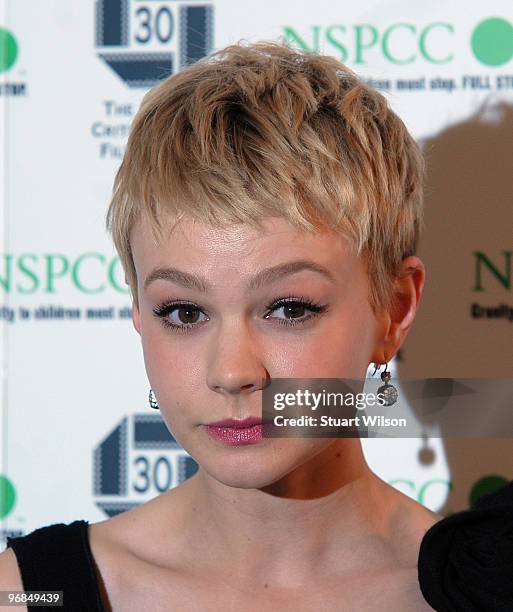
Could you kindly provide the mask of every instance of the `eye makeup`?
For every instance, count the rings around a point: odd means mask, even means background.
[[[327,311],[327,304],[321,304],[303,296],[290,296],[277,298],[267,305],[264,319],[275,320],[281,325],[292,327],[302,325]],[[160,303],[153,310],[153,314],[160,319],[163,326],[179,333],[188,333],[210,319],[198,322],[197,319],[192,321],[183,320],[189,318],[194,318],[196,314],[206,314],[201,307],[192,302],[183,300]],[[274,312],[284,308],[285,318],[269,316]],[[298,311],[311,311],[307,316],[299,317],[290,316]],[[171,316],[178,313],[179,320],[172,321]],[[185,314],[184,319],[180,314]]]

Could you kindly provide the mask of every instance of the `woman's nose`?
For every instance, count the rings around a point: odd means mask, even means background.
[[[210,389],[219,392],[234,394],[255,391],[261,389],[268,384],[270,377],[263,361],[263,356],[254,337],[244,324],[232,324],[229,329],[226,325],[213,340],[213,349],[210,354],[210,358],[207,375],[207,383]]]

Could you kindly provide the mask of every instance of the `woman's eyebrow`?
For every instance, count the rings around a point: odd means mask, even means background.
[[[325,267],[314,261],[301,259],[283,263],[260,271],[247,282],[246,289],[250,291],[254,291],[262,286],[276,281],[286,276],[294,274],[304,270],[309,270],[322,275],[333,283],[337,282],[334,275]],[[150,283],[156,280],[164,280],[181,285],[186,288],[195,289],[206,294],[212,287],[212,286],[204,277],[185,272],[172,267],[157,267],[148,275],[144,282],[144,289],[146,289]]]

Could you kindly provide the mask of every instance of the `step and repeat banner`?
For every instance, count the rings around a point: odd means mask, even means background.
[[[281,38],[302,49],[319,51],[340,59],[385,95],[425,150],[428,166],[426,193],[426,228],[418,253],[427,268],[426,286],[416,321],[397,358],[389,365],[400,377],[512,378],[513,372],[513,16],[510,0],[481,2],[332,1],[139,0],[5,0],[0,3],[0,215],[1,445],[0,490],[1,541],[47,524],[84,518],[94,523],[146,501],[194,474],[198,466],[168,432],[158,413],[148,406],[148,385],[139,337],[131,323],[130,298],[120,263],[103,225],[114,176],[121,160],[133,116],[145,92],[165,76],[232,42]],[[386,481],[433,510],[446,514],[465,508],[481,494],[513,478],[513,439],[496,437],[450,438],[427,427],[424,436],[400,439],[362,439],[368,464]]]

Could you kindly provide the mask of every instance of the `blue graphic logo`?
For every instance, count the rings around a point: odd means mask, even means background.
[[[106,515],[110,517],[130,509],[181,483],[196,473],[198,466],[194,459],[180,446],[170,433],[160,415],[135,414],[130,417],[125,417],[104,439],[93,451],[93,493],[96,498],[96,504]]]
[[[196,1],[181,2],[177,0],[96,0],[95,9],[95,45],[98,50],[98,55],[130,88],[151,87],[161,80],[202,58],[213,50],[213,22],[214,8],[212,4]]]

